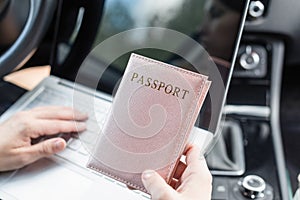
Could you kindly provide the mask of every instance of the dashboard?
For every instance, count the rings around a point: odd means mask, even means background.
[[[300,15],[300,1],[294,0],[251,0],[249,6],[240,45],[238,51],[232,78],[229,88],[226,104],[223,111],[226,116],[221,141],[224,142],[227,155],[221,155],[219,151],[213,149],[207,157],[208,163],[215,166],[211,171],[214,177],[212,199],[281,199],[286,200],[291,199],[298,186],[297,177],[299,171],[300,161],[299,157],[300,145],[297,145],[300,140],[300,110],[299,78],[300,70],[300,58],[299,54],[300,42],[300,27],[299,23]],[[14,0],[0,0],[0,75],[2,76],[21,67],[25,68],[33,66],[50,64],[54,75],[60,74],[65,78],[70,80],[74,79],[79,68],[85,57],[93,46],[97,35],[103,13],[104,1],[96,0],[86,2],[78,0],[74,2],[45,0],[46,1],[32,0],[18,2]],[[120,76],[117,68],[107,72],[108,81],[117,81]],[[13,90],[15,97],[8,97],[10,101],[18,98],[23,91],[19,92],[17,88]],[[217,163],[222,159],[231,164],[226,167]],[[9,12],[4,12],[9,4],[14,5]],[[107,85],[107,91],[111,91],[112,85]],[[34,23],[28,23],[31,15]],[[116,18],[116,23],[125,23]],[[23,30],[27,30],[29,34],[24,34]],[[117,60],[117,65],[123,61]]]

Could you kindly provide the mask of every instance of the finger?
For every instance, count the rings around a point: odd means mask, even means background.
[[[197,158],[196,162],[190,162],[183,174],[180,180],[180,185],[177,185],[176,190],[181,194],[189,196],[194,195],[204,197],[200,199],[211,199],[210,194],[211,196],[212,186],[212,177],[208,169],[204,158],[200,160]]]
[[[207,165],[205,158],[202,156],[200,156],[200,150],[198,147],[194,146],[193,146],[188,150],[186,159],[187,163],[187,172],[183,175],[188,176],[191,174],[193,175],[193,178],[202,180],[209,184],[212,182],[212,177]],[[183,177],[186,178],[188,177]]]
[[[161,176],[154,171],[152,170],[147,170],[143,172],[142,177],[142,181],[146,189],[150,194],[153,200],[164,199],[175,199],[175,195],[176,195],[175,191],[169,186]]]
[[[189,143],[188,144],[187,143],[183,152],[183,155],[187,155],[187,151],[188,153],[190,149],[193,148],[193,145]]]
[[[80,112],[77,110],[70,108],[72,107],[54,106],[47,106],[45,107],[38,107],[33,109],[34,115],[35,116],[38,118],[43,119],[54,119],[69,120],[73,120],[82,121],[87,119],[88,118],[87,114]]]
[[[66,143],[64,139],[60,138],[51,138],[53,139],[48,139],[44,141],[28,147],[24,147],[23,152],[23,165],[26,165],[31,163],[35,161],[44,157],[50,156],[61,151],[65,149],[66,145]]]
[[[26,129],[26,135],[32,138],[35,138],[46,135],[53,135],[58,133],[62,133],[81,132],[85,130],[86,130],[86,124],[83,122],[66,121],[60,120],[37,120],[33,123],[32,123],[30,128]]]
[[[204,158],[199,160],[196,161],[198,162],[194,162],[188,166],[186,170],[183,174],[182,177],[183,179],[187,179],[188,177],[192,179],[193,180],[197,181],[198,180],[202,180],[203,183],[211,184],[212,182],[212,177],[207,165],[207,164]]]
[[[203,156],[200,156],[200,149],[196,146],[190,146],[187,150],[186,155],[186,159],[187,165],[190,165],[192,163],[197,163],[197,161]]]

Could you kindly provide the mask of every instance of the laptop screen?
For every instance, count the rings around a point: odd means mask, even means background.
[[[95,48],[89,56],[90,64],[84,61],[83,65],[89,65],[93,68],[104,68],[98,84],[99,89],[108,93],[113,94],[124,71],[130,55],[132,52],[180,67],[208,75],[212,81],[212,85],[202,109],[196,125],[214,133],[217,128],[224,100],[230,79],[242,28],[244,21],[246,9],[248,2],[247,0],[173,0],[169,1],[157,0],[105,0],[102,19],[94,44]],[[207,69],[205,62],[213,62],[215,70]],[[90,72],[88,76],[93,76]],[[99,76],[95,72],[94,76]],[[90,70],[93,72],[98,69]],[[90,77],[89,81],[94,78]]]

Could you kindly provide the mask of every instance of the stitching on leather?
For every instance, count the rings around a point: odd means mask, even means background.
[[[175,67],[173,66],[159,61],[153,60],[152,59],[143,57],[136,54],[132,54],[132,56],[145,61],[154,63],[155,64],[156,64],[169,68],[173,69],[180,72],[185,73],[189,75],[191,75],[199,78],[199,77],[203,79],[204,78],[206,77],[204,75],[189,71],[182,69],[178,67]]]
[[[171,65],[154,60],[140,56],[136,54],[132,54],[132,56],[145,61],[160,65],[161,66],[173,69],[174,70],[181,72],[179,73],[183,73],[199,78],[201,78],[201,87],[198,88],[194,91],[196,95],[190,106],[187,116],[188,119],[185,121],[189,122],[192,116],[193,111],[192,106],[193,104],[194,106],[196,102],[198,98],[199,98],[204,87],[204,83],[207,79],[206,76],[192,72],[184,70],[180,68],[175,67]],[[179,138],[178,141],[179,141],[171,160],[171,162],[168,168],[168,172],[167,179],[170,179],[170,177],[173,171],[174,166],[177,161],[177,156],[183,144],[181,143],[186,139],[187,133],[187,131],[184,131],[184,133],[181,133]],[[105,171],[98,168],[89,163],[88,168],[94,169],[98,172],[108,176],[128,185],[140,190],[144,192],[147,192],[144,187],[139,186],[131,182]],[[190,124],[191,123],[186,123],[184,128],[189,128]]]
[[[191,75],[198,78],[201,78],[201,87],[196,89],[196,91],[194,91],[196,95],[193,101],[192,102],[187,115],[188,119],[185,121],[189,122],[192,116],[193,111],[192,106],[193,104],[194,106],[197,100],[201,95],[201,92],[205,86],[204,85],[204,81],[208,79],[203,75],[181,69],[168,64],[157,61],[147,58],[140,56],[136,54],[132,54],[133,57],[149,62],[151,62],[155,64],[159,64],[161,66],[173,69],[178,71],[181,73],[185,73],[189,75]],[[178,144],[172,157],[170,165],[168,168],[168,172],[167,179],[168,179],[172,178],[170,177],[173,172],[173,168],[174,168],[177,161],[177,155],[178,155],[181,148],[187,136],[187,131],[184,131],[184,133],[181,133],[179,138],[178,140]],[[185,123],[185,127],[180,128],[182,129],[185,128],[189,128],[190,123]]]
[[[117,176],[102,170],[96,167],[95,167],[90,163],[88,166],[88,168],[98,171],[98,172],[110,177],[115,179],[126,184],[127,185],[131,186],[142,191],[147,192],[145,189],[145,188],[142,187],[132,183],[133,182],[126,181],[126,180],[121,178]]]

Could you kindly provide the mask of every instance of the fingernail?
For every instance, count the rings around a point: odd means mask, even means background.
[[[152,170],[147,170],[142,173],[142,178],[144,179],[148,179],[152,176],[153,176],[155,172]]]
[[[63,141],[59,139],[60,140],[56,140],[54,144],[55,145],[55,149],[56,151],[60,151],[64,149],[65,147],[65,143]]]

